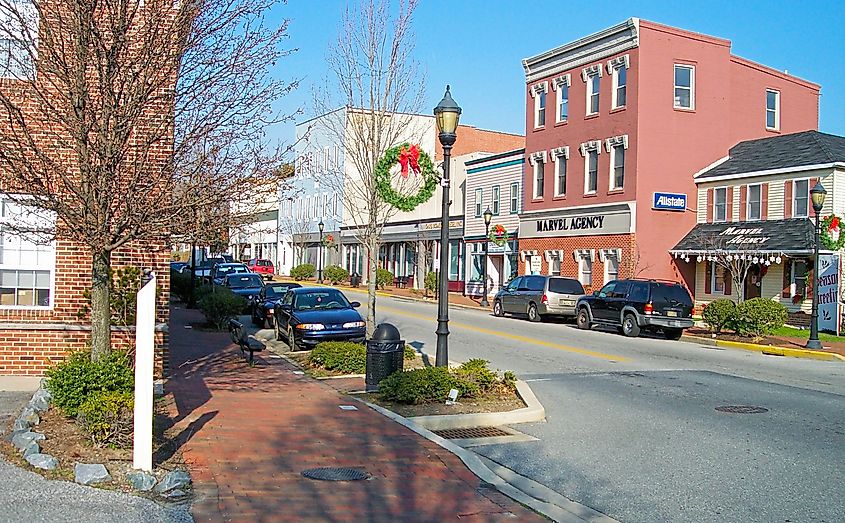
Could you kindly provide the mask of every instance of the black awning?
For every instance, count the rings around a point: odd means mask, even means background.
[[[808,254],[813,252],[813,223],[807,218],[771,220],[749,222],[705,223],[698,224],[669,252],[673,254],[691,254],[721,251],[796,254]]]

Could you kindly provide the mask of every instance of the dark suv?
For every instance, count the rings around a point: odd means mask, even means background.
[[[579,299],[576,305],[577,317],[577,326],[582,329],[589,329],[594,325],[614,326],[625,336],[637,337],[641,330],[662,330],[667,339],[678,340],[685,329],[693,326],[692,314],[693,302],[687,291],[680,283],[651,280],[632,280],[612,280],[600,290]]]

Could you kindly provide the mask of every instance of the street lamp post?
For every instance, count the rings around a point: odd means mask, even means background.
[[[493,214],[488,206],[483,215],[485,226],[484,253],[483,270],[483,296],[480,304],[485,307],[489,307],[488,296],[488,286],[487,269],[488,261],[489,239],[490,224],[492,219]]]
[[[814,259],[812,308],[810,330],[810,335],[805,347],[814,350],[820,350],[822,346],[818,337],[818,293],[819,271],[819,254],[820,232],[820,215],[826,196],[826,191],[819,180],[810,192],[813,209],[815,213],[814,238]]]
[[[439,367],[448,367],[448,278],[449,244],[450,166],[451,150],[456,140],[456,132],[461,112],[461,108],[453,100],[450,93],[450,88],[447,84],[444,96],[434,110],[439,140],[443,148],[444,161],[443,166],[443,175],[441,179],[442,201],[441,231],[440,242],[440,257],[438,281],[438,317],[436,353],[435,365]]]
[[[318,246],[318,283],[322,284],[323,282],[322,272],[323,258],[323,238],[324,224],[322,218],[318,224],[318,227],[320,236],[320,240]]]

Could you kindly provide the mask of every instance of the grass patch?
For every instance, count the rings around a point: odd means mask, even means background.
[[[807,340],[809,337],[809,329],[802,329],[784,326],[777,329],[773,332],[773,335],[798,338]],[[819,339],[822,341],[837,342],[845,342],[845,336],[837,336],[829,333],[819,332]]]

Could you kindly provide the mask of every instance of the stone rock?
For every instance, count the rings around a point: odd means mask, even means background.
[[[75,474],[75,481],[83,485],[91,485],[108,481],[112,479],[105,466],[101,464],[86,464],[76,463],[74,468]]]
[[[58,461],[52,456],[47,454],[37,453],[35,454],[31,454],[26,457],[27,462],[34,467],[46,470],[55,470],[58,466]]]
[[[40,418],[37,412],[31,407],[27,406],[23,410],[18,418],[18,419],[31,424],[32,425],[38,425],[40,422]]]
[[[131,471],[126,474],[128,480],[134,489],[143,492],[147,492],[153,489],[157,481],[154,475],[141,471]]]
[[[168,492],[163,493],[160,495],[164,498],[173,500],[174,499],[178,499],[183,498],[187,496],[187,492],[183,490],[179,489],[175,489]]]
[[[33,396],[29,403],[29,406],[39,413],[47,411],[49,408],[50,402],[52,398],[49,392],[43,389],[39,389]]]
[[[19,418],[14,421],[13,432],[27,432],[32,427],[31,423],[20,418]]]
[[[28,456],[41,453],[41,447],[36,441],[32,441],[23,451],[23,455],[25,458]]]
[[[42,441],[46,439],[44,435],[39,433],[30,431],[24,432],[13,432],[12,444],[20,450],[24,450],[31,442],[36,441]]]
[[[163,479],[155,486],[155,491],[161,494],[166,493],[171,491],[188,487],[191,483],[190,475],[186,471],[180,470],[174,470],[165,475]]]

